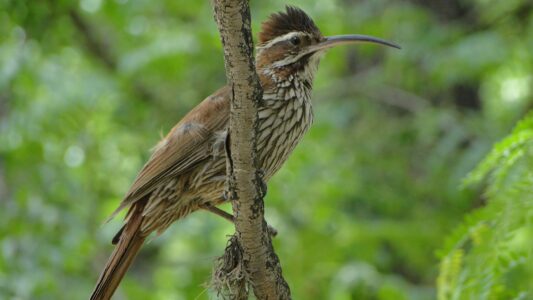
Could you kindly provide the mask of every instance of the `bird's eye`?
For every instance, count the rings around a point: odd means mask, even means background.
[[[297,36],[295,36],[291,38],[290,41],[292,45],[299,45],[301,43],[301,39]]]

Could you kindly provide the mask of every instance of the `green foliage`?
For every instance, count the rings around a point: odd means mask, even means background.
[[[271,180],[266,200],[267,220],[280,232],[274,243],[295,299],[398,299],[471,298],[510,299],[519,297],[533,279],[531,268],[531,183],[531,115],[523,118],[532,106],[533,34],[533,11],[529,0],[496,1],[478,0],[396,1],[385,0],[335,1],[292,1],[310,14],[325,35],[353,33],[369,34],[395,41],[404,48],[400,51],[367,45],[334,49],[323,58],[314,87],[315,124],[280,172]],[[193,106],[225,83],[223,57],[209,1],[157,0],[100,0],[56,1],[0,0],[0,299],[86,299],[111,249],[110,240],[122,222],[118,219],[102,224],[118,203],[158,139]],[[232,224],[200,211],[179,222],[145,246],[118,291],[116,299],[215,299],[206,286],[215,258],[222,254]],[[258,33],[261,20],[286,5],[279,2],[251,1],[254,33]],[[490,150],[493,143],[504,138],[519,119],[524,119],[516,128],[469,177],[468,185],[489,177],[487,193],[476,187],[460,189],[463,180]],[[439,276],[437,250],[442,249]]]
[[[533,295],[533,286],[531,281],[533,274],[533,198],[531,191],[533,186],[533,114],[529,113],[516,127],[510,135],[496,145],[488,156],[467,178],[466,183],[472,185],[488,177],[488,187],[485,194],[488,204],[468,217],[464,225],[457,229],[449,240],[447,252],[442,261],[438,280],[439,300],[452,299],[530,299]]]

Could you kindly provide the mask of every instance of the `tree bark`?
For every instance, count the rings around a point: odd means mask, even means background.
[[[290,290],[282,275],[282,270],[277,256],[274,251],[267,224],[264,219],[264,205],[263,198],[265,191],[265,184],[262,179],[262,172],[258,168],[258,163],[256,147],[256,135],[258,124],[257,112],[259,103],[262,99],[262,90],[256,70],[253,54],[253,43],[250,25],[251,21],[248,0],[214,0],[214,11],[224,50],[225,65],[228,82],[232,89],[231,113],[228,138],[226,147],[228,156],[227,173],[228,194],[232,202],[236,231],[235,238],[230,243],[238,243],[237,247],[232,247],[242,252],[235,256],[242,262],[244,276],[251,285],[257,299],[290,299]]]

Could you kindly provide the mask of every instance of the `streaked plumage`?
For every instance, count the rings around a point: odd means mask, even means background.
[[[223,193],[226,176],[226,155],[224,147],[227,135],[231,94],[229,87],[223,87],[203,101],[183,118],[155,147],[152,155],[140,172],[115,213],[129,207],[124,226],[113,240],[116,247],[98,281],[90,299],[109,299],[147,236],[153,232],[161,233],[173,222],[204,206],[216,206],[224,201]],[[313,79],[321,56],[325,50],[335,44],[322,35],[312,20],[300,9],[288,6],[285,12],[273,14],[262,26],[256,58],[257,69],[264,91],[258,114],[259,121],[258,146],[260,165],[265,174],[264,178],[267,182],[281,167],[311,125],[313,116],[310,99]]]

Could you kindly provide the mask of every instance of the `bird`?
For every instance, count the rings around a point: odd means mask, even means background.
[[[207,210],[230,220],[234,217],[216,206],[228,201],[225,195],[226,167],[226,155],[225,146],[228,136],[231,94],[231,87],[225,86],[209,96],[184,116],[154,148],[149,159],[140,171],[118,207],[111,217],[127,208],[124,224],[113,239],[115,248],[99,277],[90,299],[110,299],[147,237],[153,233],[161,234],[174,222],[197,210]],[[287,5],[284,11],[273,13],[261,25],[255,57],[256,70],[263,90],[263,95],[258,108],[257,149],[258,161],[265,183],[280,169],[314,121],[311,100],[313,81],[321,58],[327,50],[340,45],[367,42],[398,48],[397,44],[371,36],[354,34],[330,36],[324,36],[309,15],[299,8]]]

